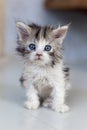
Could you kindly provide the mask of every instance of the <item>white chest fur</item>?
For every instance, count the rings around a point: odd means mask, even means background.
[[[27,78],[29,85],[32,85],[33,84],[36,88],[38,91],[41,96],[43,91],[43,93],[48,91],[48,89],[50,90],[54,88],[60,89],[60,88],[64,87],[64,75],[62,70],[62,66],[60,65],[56,65],[54,68],[50,67],[41,67],[33,65],[32,66],[30,65],[26,65],[24,70],[24,74],[23,74],[26,80]]]

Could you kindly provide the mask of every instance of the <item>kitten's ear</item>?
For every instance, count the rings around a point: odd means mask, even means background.
[[[52,34],[55,39],[61,39],[59,40],[63,41],[67,33],[69,26],[70,25],[66,25],[61,27],[60,26],[52,31]]]
[[[27,25],[21,22],[17,22],[16,25],[18,32],[19,40],[25,40],[30,36],[31,32],[31,28]]]

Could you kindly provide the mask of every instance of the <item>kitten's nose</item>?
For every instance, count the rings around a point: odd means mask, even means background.
[[[42,55],[43,54],[37,53],[36,56],[41,57]]]

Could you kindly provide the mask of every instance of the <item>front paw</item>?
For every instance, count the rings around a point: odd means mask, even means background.
[[[54,107],[55,106],[51,107],[54,108],[52,109],[58,112],[63,113],[68,112],[70,110],[69,106],[65,105],[67,104],[63,104],[61,105],[57,105]]]
[[[38,108],[40,106],[40,102],[38,101],[26,101],[24,104],[24,106],[25,108],[34,110]]]

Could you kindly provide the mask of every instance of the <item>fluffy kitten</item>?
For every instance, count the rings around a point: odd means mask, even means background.
[[[65,103],[66,90],[70,87],[69,86],[68,73],[69,69],[64,67],[63,60],[61,53],[62,44],[67,32],[68,28],[68,26],[57,27],[43,26],[39,26],[34,24],[30,25],[27,25],[21,22],[17,22],[18,38],[18,44],[17,51],[22,55],[25,60],[25,65],[24,70],[20,79],[22,85],[26,90],[27,100],[25,103],[25,107],[29,109],[37,109],[40,105],[41,101],[43,101],[42,104],[45,107],[50,107],[54,110],[58,112],[65,112],[69,110],[69,108]]]

